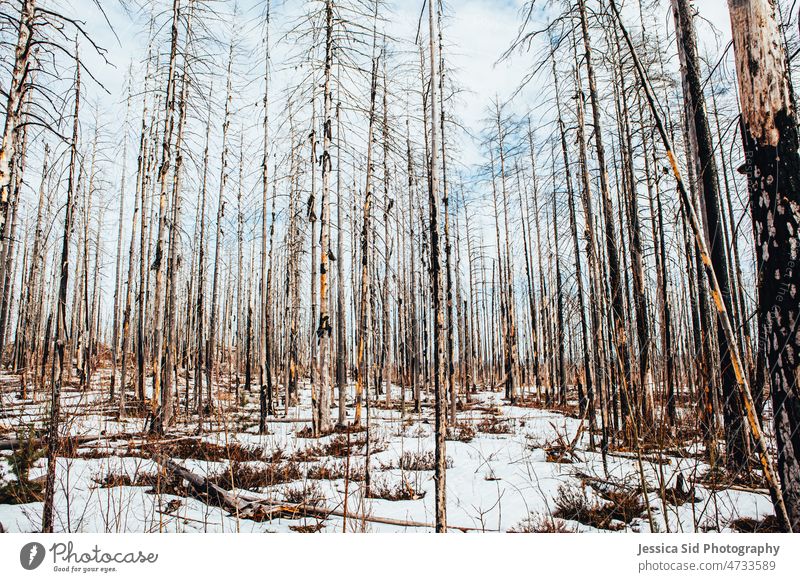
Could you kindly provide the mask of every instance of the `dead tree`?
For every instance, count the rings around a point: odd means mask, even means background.
[[[435,530],[440,533],[447,531],[446,511],[446,460],[445,449],[446,415],[446,399],[442,367],[443,352],[444,314],[441,284],[439,225],[439,169],[438,164],[439,114],[436,94],[437,88],[437,77],[436,24],[432,0],[428,3],[429,35],[430,89],[430,148],[429,213],[431,257],[430,274],[434,313],[434,363],[435,431]]]
[[[0,232],[4,232],[8,221],[12,185],[12,165],[16,155],[19,137],[17,129],[21,121],[22,110],[28,88],[27,83],[33,67],[30,61],[33,42],[33,30],[35,14],[35,0],[23,0],[21,3],[18,24],[18,33],[14,51],[14,63],[12,69],[11,79],[7,93],[6,112],[2,138],[0,142]],[[8,244],[5,239],[0,239],[0,254],[4,254]],[[0,281],[5,280],[5,265],[0,263]]]
[[[756,235],[755,247],[758,272],[758,308],[766,341],[766,351],[771,387],[778,455],[778,468],[789,524],[781,524],[790,531],[800,531],[800,361],[798,357],[800,342],[795,326],[800,314],[800,270],[797,266],[798,256],[797,234],[800,227],[800,145],[795,118],[796,113],[785,51],[773,0],[729,0],[739,93],[742,113],[742,128],[752,217]]]
[[[319,320],[315,334],[319,345],[319,374],[320,382],[317,397],[316,427],[319,434],[325,434],[333,429],[330,411],[331,390],[330,385],[331,337],[332,331],[329,312],[330,302],[330,289],[328,275],[329,259],[332,254],[330,248],[330,188],[332,125],[332,95],[331,82],[333,63],[333,41],[334,27],[333,0],[325,0],[325,49],[323,94],[323,149],[320,161],[322,181],[321,205],[319,291],[320,303]]]
[[[68,174],[67,193],[59,269],[59,283],[57,299],[55,307],[56,321],[56,331],[54,339],[55,356],[52,360],[51,373],[51,391],[50,414],[47,439],[47,469],[45,482],[44,503],[42,514],[42,533],[52,533],[54,525],[54,502],[56,482],[56,464],[60,438],[60,418],[61,390],[64,377],[64,368],[70,364],[65,361],[66,325],[66,308],[69,270],[69,256],[74,207],[73,203],[76,191],[76,167],[79,163],[78,156],[79,122],[81,79],[81,66],[76,47],[75,91],[72,134],[70,146],[70,160]]]
[[[733,309],[726,246],[724,241],[717,167],[702,85],[703,80],[699,64],[693,19],[692,7],[687,0],[672,0],[672,4],[683,82],[684,103],[689,127],[690,149],[697,179],[696,188],[702,196],[703,202],[705,232],[713,266],[727,312],[733,314]],[[750,452],[750,438],[744,418],[741,397],[736,387],[737,381],[730,360],[730,350],[722,325],[717,321],[717,340],[721,373],[727,465],[732,472],[740,471],[746,466]]]

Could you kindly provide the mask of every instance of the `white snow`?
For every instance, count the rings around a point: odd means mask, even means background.
[[[573,441],[582,421],[555,411],[505,405],[501,393],[481,393],[474,398],[481,406],[458,412],[458,421],[477,430],[471,442],[447,441],[447,457],[453,462],[446,475],[448,525],[483,531],[508,531],[528,519],[553,515],[559,486],[582,487],[581,475],[623,482],[640,489],[640,467],[634,455],[608,454],[608,475],[604,472],[600,453],[589,449],[588,431],[584,430],[577,441],[574,463],[549,462],[544,447],[548,443]],[[66,435],[125,434],[118,440],[103,440],[82,444],[80,452],[109,449],[105,458],[58,458],[55,531],[84,532],[288,532],[291,526],[314,526],[319,520],[313,517],[254,522],[192,498],[150,492],[150,487],[119,486],[102,489],[96,482],[111,472],[135,475],[159,470],[150,458],[116,456],[130,444],[137,445],[146,420],[139,418],[113,420],[113,406],[106,403],[104,412],[87,412],[108,396],[96,391],[81,393],[72,388],[62,398]],[[433,407],[424,405],[422,414],[414,414],[409,403],[404,419],[398,410],[374,408],[370,411],[370,443],[374,451],[370,458],[372,485],[403,483],[425,494],[419,499],[400,501],[364,498],[364,482],[348,483],[347,513],[432,524],[434,519],[434,471],[406,471],[396,468],[401,453],[434,451]],[[696,483],[697,502],[676,506],[663,503],[657,492],[660,482],[671,488],[678,470],[691,486],[708,468],[700,459],[663,456],[661,466],[649,454],[642,463],[642,472],[646,475],[651,522],[647,513],[628,524],[612,522],[624,531],[728,531],[729,521],[740,516],[760,519],[773,512],[767,493],[729,489],[714,491]],[[213,431],[206,430],[200,438],[220,444],[236,442],[262,448],[267,455],[281,449],[284,459],[309,446],[329,442],[335,435],[320,439],[300,438],[295,434],[309,423],[270,422],[268,435],[257,435],[258,395],[255,389],[238,415],[227,415],[226,425],[215,423]],[[12,437],[24,423],[41,425],[48,403],[17,400],[17,394],[5,389],[0,416],[0,439]],[[29,532],[40,529],[42,503],[0,506],[0,522],[6,531]],[[342,511],[345,498],[345,480],[315,480],[324,497],[321,507]],[[348,530],[385,532],[433,530],[371,522],[352,517],[346,521]],[[476,429],[493,406],[513,429],[510,434],[485,434]],[[286,490],[304,488],[311,480],[305,479],[248,492],[246,496],[281,501]],[[228,463],[188,459],[175,459],[191,471],[203,475],[224,469]],[[309,390],[303,387],[300,405],[289,409],[289,417],[310,418]],[[330,515],[322,524],[321,532],[343,531],[343,518]],[[569,520],[555,520],[573,531],[595,531],[593,527]],[[345,463],[343,458],[301,463],[303,473],[317,463]],[[30,478],[44,476],[46,460],[39,460]],[[178,425],[183,435],[191,435],[197,420]],[[352,454],[351,467],[364,467],[364,454]],[[602,501],[591,487],[583,486],[589,499]],[[95,385],[107,385],[104,377],[98,377]],[[351,438],[363,438],[363,433],[354,433]],[[8,385],[11,375],[0,379]]]

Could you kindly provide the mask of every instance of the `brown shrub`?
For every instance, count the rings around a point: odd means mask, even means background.
[[[616,520],[628,524],[635,519],[642,516],[646,509],[638,493],[626,491],[606,491],[601,493],[608,503],[598,503],[590,500],[582,487],[573,487],[560,485],[555,501],[556,510],[553,514],[554,517],[576,521],[599,529],[616,530],[622,529],[623,525],[611,523]]]
[[[329,480],[345,479],[348,474],[346,463],[342,462],[324,463],[315,465],[307,470],[306,479]],[[349,481],[360,482],[365,481],[365,472],[363,466],[350,465],[349,470]]]
[[[312,481],[307,481],[302,484],[287,488],[283,494],[286,502],[314,506],[320,505],[325,499],[323,491],[317,483]]]
[[[778,523],[777,518],[773,515],[769,515],[758,521],[749,517],[738,518],[732,521],[729,525],[735,531],[742,533],[783,533]]]
[[[343,457],[361,454],[360,449],[366,446],[366,437],[362,438],[350,436],[349,441],[347,435],[337,435],[323,446],[324,456]]]
[[[35,481],[14,481],[0,486],[0,505],[10,505],[23,504],[44,501],[43,488],[41,484]]]
[[[305,462],[316,461],[325,454],[324,448],[318,445],[311,445],[294,453],[289,457],[292,462]]]
[[[418,452],[412,451],[406,451],[401,454],[396,464],[390,462],[382,465],[382,469],[386,470],[398,468],[405,471],[435,471],[435,452],[431,451],[422,451]],[[453,468],[453,461],[451,457],[446,457],[445,462],[445,468]]]
[[[135,472],[132,478],[128,473],[122,472],[122,473],[111,471],[100,478],[95,477],[94,482],[98,484],[101,488],[109,488],[125,486],[140,487],[151,486],[155,486],[158,480],[158,476],[156,473],[144,472]]]
[[[508,530],[508,533],[575,533],[575,530],[571,528],[562,521],[549,516],[534,514],[533,513]]]
[[[208,481],[226,490],[240,489],[253,490],[302,479],[302,474],[297,464],[292,462],[259,464],[246,464],[234,460],[229,466],[209,476]]]
[[[135,487],[151,487],[146,493],[155,494],[167,494],[185,497],[192,494],[190,490],[185,487],[182,479],[174,475],[149,472],[135,472],[132,477],[126,473],[121,473],[112,471],[101,477],[95,477],[94,482],[98,484],[101,488],[109,488],[126,486]]]
[[[459,423],[453,426],[447,428],[446,440],[463,442],[467,443],[472,441],[476,433],[474,428],[468,424],[463,423]]]
[[[480,432],[490,434],[509,434],[513,433],[513,425],[511,420],[504,420],[495,416],[491,416],[483,419],[477,426],[477,431]]]
[[[573,463],[572,451],[568,449],[565,446],[557,444],[553,444],[545,447],[546,459],[547,462],[563,464],[569,464]]]
[[[405,479],[402,483],[391,484],[385,481],[370,485],[369,491],[366,497],[374,499],[381,499],[390,501],[411,500],[415,500],[422,499],[426,495],[424,491],[417,490]]]
[[[325,523],[324,521],[319,521],[313,524],[291,525],[288,528],[292,531],[300,533],[316,533],[320,531],[324,527]]]
[[[169,444],[149,443],[142,447],[143,452],[150,454],[159,452],[173,458],[203,460],[215,462],[226,461],[246,462],[262,460],[265,452],[260,447],[233,442],[229,442],[225,445],[219,445],[198,439],[185,438]]]

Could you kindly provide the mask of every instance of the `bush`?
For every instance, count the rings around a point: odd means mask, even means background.
[[[297,464],[292,462],[259,464],[255,465],[233,461],[229,466],[209,476],[208,481],[226,490],[240,489],[255,490],[278,484],[285,483],[302,479],[302,474]]]
[[[446,440],[463,442],[467,443],[472,441],[475,435],[475,429],[468,424],[460,423],[448,428],[446,436]]]
[[[729,524],[732,530],[742,533],[781,533],[782,531],[775,515],[768,515],[761,520],[757,520],[752,518],[746,517],[735,519]]]
[[[17,479],[0,487],[0,504],[20,504],[41,501],[43,488],[41,483],[30,480],[29,476],[30,470],[40,458],[44,457],[44,449],[39,446],[34,429],[30,427],[23,427],[17,434],[17,446],[13,449],[8,461],[12,473]]]
[[[401,454],[396,467],[391,463],[384,465],[382,469],[391,469],[398,468],[405,471],[435,471],[435,453],[432,451],[422,451],[420,452],[406,451]],[[445,460],[445,468],[453,468],[453,459],[448,456]]]
[[[622,529],[623,525],[611,523],[615,521],[622,522],[626,524],[643,515],[646,509],[638,493],[625,490],[617,491],[605,491],[601,494],[608,501],[602,504],[589,499],[583,487],[560,485],[555,501],[556,510],[552,516],[569,520],[573,520],[599,529],[616,530]]]
[[[562,521],[549,516],[535,514],[532,513],[518,524],[509,529],[507,533],[575,533],[575,530],[570,528]]]
[[[490,434],[509,434],[513,433],[513,426],[511,420],[504,420],[494,416],[486,417],[478,424],[477,428],[478,432]]]
[[[367,497],[374,499],[381,499],[390,501],[413,500],[424,498],[425,492],[417,490],[405,479],[402,483],[391,484],[387,482],[381,482],[371,485]]]
[[[161,453],[173,458],[203,460],[217,462],[226,460],[239,462],[263,460],[265,451],[256,446],[242,444],[232,441],[223,445],[219,445],[199,439],[186,438],[167,445],[155,444],[148,444],[143,447],[143,451],[149,455],[155,452]]]
[[[307,479],[323,480],[333,480],[344,479],[349,476],[349,481],[361,482],[365,480],[364,466],[351,465],[347,471],[346,463],[342,462],[337,463],[328,463],[318,464],[308,469],[306,476]]]
[[[314,506],[320,505],[324,500],[324,493],[317,483],[313,482],[306,482],[301,485],[287,488],[284,492],[284,498],[286,502]]]

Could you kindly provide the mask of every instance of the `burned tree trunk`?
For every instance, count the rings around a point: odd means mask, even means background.
[[[66,308],[69,268],[69,255],[76,188],[75,171],[78,164],[78,150],[80,95],[81,87],[80,62],[76,56],[75,93],[69,171],[67,186],[67,194],[59,269],[59,285],[55,310],[56,314],[55,355],[52,361],[51,372],[51,391],[50,414],[47,441],[47,465],[42,522],[42,533],[52,533],[54,524],[54,501],[56,482],[56,465],[59,441],[61,392],[64,375],[64,367],[70,365],[65,360],[66,330]]]
[[[319,376],[320,382],[317,396],[316,425],[318,434],[325,434],[331,431],[332,425],[330,410],[331,390],[330,391],[331,329],[329,309],[330,305],[330,290],[328,274],[329,258],[332,254],[330,248],[330,183],[331,159],[330,152],[332,136],[332,100],[331,81],[333,61],[333,27],[334,23],[333,0],[326,0],[325,7],[326,30],[323,99],[323,152],[320,160],[322,179],[320,239],[319,292],[320,303],[319,320],[316,332],[316,339],[319,343]]]
[[[17,128],[21,121],[22,109],[28,88],[27,81],[32,68],[30,59],[33,42],[32,38],[35,13],[35,0],[23,0],[20,9],[17,41],[14,50],[14,61],[11,77],[11,82],[7,92],[6,115],[0,147],[0,232],[4,232],[8,219],[11,197],[13,164],[16,154],[18,136]],[[0,255],[4,252],[9,243],[0,238]],[[0,263],[0,282],[5,279],[5,266]]]
[[[690,142],[697,178],[697,188],[702,192],[705,233],[710,250],[713,268],[720,286],[723,301],[728,312],[733,314],[727,255],[723,234],[723,229],[715,155],[702,87],[702,78],[699,66],[693,19],[692,8],[687,0],[671,0],[678,42],[678,53],[682,62],[684,101],[688,121]],[[734,472],[741,470],[747,464],[750,453],[750,439],[744,419],[743,406],[737,388],[737,381],[730,360],[730,349],[721,323],[717,320],[717,339],[721,372],[723,408],[726,448],[726,465]]]
[[[766,353],[771,384],[778,454],[778,471],[791,529],[800,532],[800,358],[800,339],[796,327],[800,314],[800,277],[798,235],[800,224],[800,147],[786,56],[775,11],[775,2],[771,0],[729,0],[741,109],[751,210],[756,234],[756,254],[758,271],[761,275],[758,281],[758,305],[766,342]]]
[[[434,312],[434,373],[435,419],[435,518],[436,532],[446,532],[446,498],[445,491],[446,465],[445,448],[446,398],[442,373],[444,318],[441,283],[440,247],[439,234],[439,205],[438,201],[439,187],[438,150],[439,113],[436,93],[437,87],[436,28],[433,1],[428,2],[429,29],[430,95],[431,126],[429,199],[430,223],[431,265],[430,269]]]

